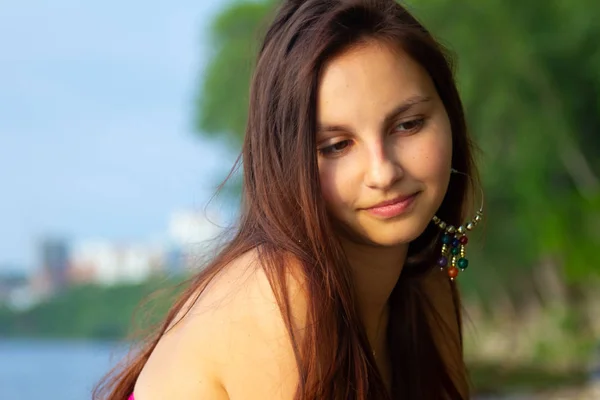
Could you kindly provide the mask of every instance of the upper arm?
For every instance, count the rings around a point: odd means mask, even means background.
[[[162,336],[139,376],[134,390],[136,400],[158,400],[203,398],[219,400],[227,400],[228,396],[215,371],[215,355],[208,343],[207,332],[195,330],[192,323],[211,322],[206,318],[200,318],[196,321],[184,318],[181,322]]]
[[[287,329],[267,278],[261,268],[248,268],[248,257],[242,257],[227,268],[213,280],[184,318],[162,337],[139,378],[135,389],[136,400],[153,400],[178,398],[238,399],[293,399],[298,383],[296,361]],[[294,316],[302,316],[305,309],[304,298],[292,280],[289,288]]]
[[[298,369],[289,333],[269,282],[262,268],[258,267],[249,276],[242,290],[237,293],[231,303],[232,310],[227,332],[228,341],[223,343],[221,366],[219,374],[231,400],[250,399],[273,399],[273,400],[294,398],[298,384]],[[306,297],[300,283],[289,275],[287,285],[291,308],[293,328],[300,345],[306,314]]]

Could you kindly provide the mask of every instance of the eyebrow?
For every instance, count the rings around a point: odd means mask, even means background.
[[[413,96],[409,98],[402,103],[386,115],[384,122],[384,126],[390,126],[398,116],[410,110],[415,105],[431,101],[431,97],[427,96],[423,96],[417,95],[418,96]]]
[[[416,95],[411,97],[410,97],[404,101],[387,114],[384,119],[384,126],[388,126],[400,115],[410,110],[415,105],[431,101],[431,97],[427,96]],[[342,125],[318,125],[318,132],[332,132],[347,131],[351,130],[347,127]]]

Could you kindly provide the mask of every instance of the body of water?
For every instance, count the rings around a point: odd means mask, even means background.
[[[100,378],[126,354],[127,347],[113,343],[84,341],[4,340],[0,338],[0,400],[28,400],[35,399],[68,400],[80,400],[91,399],[91,391]]]

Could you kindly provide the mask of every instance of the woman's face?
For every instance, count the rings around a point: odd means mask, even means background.
[[[400,50],[378,42],[371,42],[351,49],[334,58],[325,66],[320,83],[317,108],[318,118],[317,145],[321,189],[329,211],[338,223],[362,240],[376,245],[391,246],[408,243],[421,234],[441,204],[449,184],[452,148],[451,128],[447,114],[429,75],[421,66]]]

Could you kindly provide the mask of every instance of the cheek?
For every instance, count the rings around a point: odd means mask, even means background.
[[[422,161],[419,169],[421,172],[423,180],[435,180],[450,174],[452,151],[452,144],[450,140],[446,141],[442,140],[432,140],[428,143],[425,143],[421,150],[421,156],[420,161]]]
[[[321,191],[323,197],[326,205],[329,210],[335,210],[337,205],[342,202],[342,197],[343,199],[339,182],[336,178],[336,174],[332,169],[325,166],[320,166],[319,171]]]
[[[332,213],[337,215],[342,208],[353,203],[353,197],[352,188],[357,186],[352,184],[350,176],[351,172],[347,166],[343,165],[344,163],[339,160],[333,162],[328,160],[319,165],[319,172],[321,192],[327,207]]]
[[[452,140],[450,131],[445,126],[441,126],[433,135],[425,135],[412,152],[413,158],[411,171],[414,177],[424,182],[428,182],[432,183],[436,182],[443,183],[449,177],[450,173],[452,154]]]

